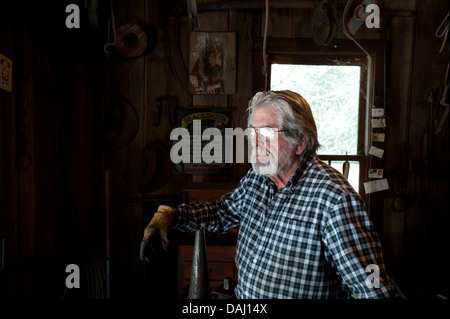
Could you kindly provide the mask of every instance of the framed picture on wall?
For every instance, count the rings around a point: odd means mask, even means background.
[[[236,32],[190,32],[190,39],[189,66],[189,94],[209,94],[213,95],[222,94],[234,94],[236,81]]]
[[[187,134],[184,136],[177,135],[173,140],[174,145],[171,150],[175,152],[171,157],[173,164],[173,172],[176,174],[230,174],[232,169],[232,164],[227,162],[225,158],[227,151],[225,148],[225,128],[230,127],[232,109],[178,108],[177,112],[182,116],[180,129],[185,129]],[[205,133],[209,129],[213,129],[215,133],[212,135]]]

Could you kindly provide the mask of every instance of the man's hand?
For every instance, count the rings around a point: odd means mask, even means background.
[[[157,212],[154,215],[150,222],[144,230],[144,234],[143,239],[141,243],[140,250],[140,258],[143,262],[143,260],[149,261],[145,255],[146,248],[150,241],[153,236],[157,233],[160,235],[162,243],[163,248],[168,252],[170,242],[169,241],[169,234],[172,227],[174,217],[174,213],[173,209],[168,206],[160,205]]]

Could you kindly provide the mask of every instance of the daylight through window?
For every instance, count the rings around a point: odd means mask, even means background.
[[[272,63],[270,73],[270,89],[275,90],[289,89],[302,95],[310,105],[315,119],[318,132],[319,142],[322,146],[318,151],[319,157],[329,163],[333,167],[342,172],[343,160],[333,160],[327,156],[349,156],[350,168],[349,181],[355,189],[359,191],[359,161],[351,161],[351,156],[358,155],[359,124],[361,67],[357,65],[321,65],[299,64],[282,64]]]

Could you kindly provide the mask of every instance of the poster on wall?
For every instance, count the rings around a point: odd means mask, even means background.
[[[0,88],[7,91],[11,92],[12,90],[12,70],[13,64],[12,60],[8,59],[8,58],[1,54],[0,55],[0,69],[1,77]]]
[[[172,153],[173,171],[176,174],[226,174],[231,173],[232,167],[231,163],[225,163],[225,128],[230,126],[230,114],[233,109],[216,109],[182,108],[177,110],[181,117],[180,135],[174,133],[172,150],[177,153],[175,157]],[[174,162],[174,157],[185,158],[177,163]]]
[[[189,94],[209,94],[213,95],[222,94],[235,94],[236,72],[236,32],[190,32],[190,39],[189,68]]]

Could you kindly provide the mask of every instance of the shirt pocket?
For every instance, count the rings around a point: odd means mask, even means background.
[[[279,215],[279,220],[282,222],[291,220],[294,226],[296,223],[308,225],[309,224],[315,225],[319,224],[319,222],[318,218],[314,215],[308,214],[295,209],[292,209],[288,210],[282,210]]]
[[[286,256],[296,259],[300,258],[301,260],[308,259],[316,259],[321,253],[321,238],[320,223],[318,219],[308,215],[299,213],[298,211],[282,211],[279,216],[274,226],[273,238],[275,242],[285,250]]]

